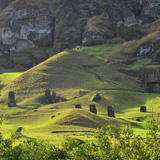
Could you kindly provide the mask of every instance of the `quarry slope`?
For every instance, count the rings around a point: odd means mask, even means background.
[[[2,73],[3,78],[0,77],[2,81],[2,87],[0,99],[1,114],[5,114],[5,118],[1,130],[3,130],[6,136],[9,136],[10,132],[14,132],[19,127],[23,127],[23,134],[28,137],[48,139],[50,140],[54,138],[57,144],[62,140],[64,135],[67,135],[84,139],[92,140],[94,139],[92,133],[89,133],[88,138],[86,133],[82,131],[97,131],[95,130],[109,124],[115,124],[120,127],[126,124],[130,123],[137,133],[145,131],[145,124],[147,119],[152,115],[156,116],[159,112],[159,93],[145,93],[141,80],[138,77],[123,73],[121,70],[141,70],[144,65],[150,67],[155,67],[152,61],[146,57],[140,60],[139,57],[131,57],[130,54],[125,54],[126,44],[116,43],[118,44],[109,44],[92,47],[83,47],[82,52],[75,50],[70,50],[64,51],[52,57],[40,64],[23,73],[15,74],[9,74],[7,79]],[[43,100],[44,100],[45,89],[49,89],[56,92],[56,94],[66,98],[68,101],[50,104],[44,104]],[[8,101],[8,91],[15,91],[17,107],[7,107]],[[107,108],[108,105],[115,105],[115,118],[108,117]],[[93,113],[89,112],[89,104],[93,103],[96,105],[97,111],[97,116]],[[92,99],[97,92],[101,95],[102,99],[100,102],[93,102]],[[143,113],[139,111],[142,105],[147,105],[147,112]],[[52,133],[54,131],[63,131],[63,133],[57,135]],[[81,104],[82,109],[76,109],[75,104]],[[142,120],[140,122],[136,121],[137,117]],[[72,133],[72,131],[80,132],[78,134]],[[128,60],[133,61],[130,65]]]

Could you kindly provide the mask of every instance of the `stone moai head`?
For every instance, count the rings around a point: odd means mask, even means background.
[[[115,117],[114,110],[114,106],[112,105],[110,106],[108,106],[108,117]]]
[[[56,97],[56,92],[54,90],[52,93],[52,98],[55,99]]]
[[[140,112],[146,112],[146,106],[141,106],[140,108]]]
[[[14,102],[15,100],[15,93],[12,91],[10,91],[8,95],[9,100],[10,102]]]
[[[18,129],[14,132],[16,133],[20,133],[22,131],[23,127],[18,127]]]
[[[8,106],[9,107],[15,107],[16,106],[15,97],[15,93],[12,91],[11,90],[8,94],[9,101]]]
[[[76,108],[81,108],[81,105],[80,104],[76,104],[75,107]]]
[[[52,98],[50,89],[46,89],[45,92],[45,104],[51,104],[52,102]]]
[[[92,100],[92,101],[97,102],[101,101],[101,97],[100,94],[96,94]]]
[[[90,112],[97,114],[97,110],[95,104],[91,104],[89,105],[90,109]]]
[[[51,92],[50,89],[46,89],[45,91],[45,95],[46,97],[51,96]]]

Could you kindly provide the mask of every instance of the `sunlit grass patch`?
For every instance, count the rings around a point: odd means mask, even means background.
[[[82,131],[96,131],[96,129],[112,124],[122,127],[129,123],[133,127],[135,132],[139,133],[146,130],[145,124],[147,119],[153,115],[155,117],[159,112],[159,94],[144,93],[144,90],[140,84],[141,81],[135,77],[130,76],[119,71],[121,69],[136,70],[141,63],[146,64],[151,63],[148,59],[138,60],[131,64],[126,64],[122,63],[130,59],[130,56],[124,56],[124,46],[120,43],[116,44],[109,44],[92,47],[82,47],[82,52],[76,51],[64,51],[52,57],[40,64],[23,73],[8,73],[0,74],[0,80],[3,85],[2,87],[0,99],[0,113],[6,115],[3,128],[2,129],[8,137],[9,133],[19,127],[23,127],[22,133],[28,137],[45,139],[57,144],[62,142],[62,141],[66,136],[75,137],[92,141],[94,141],[93,133],[87,134]],[[45,93],[45,89],[51,89],[51,94],[54,90],[57,95],[65,97],[68,101],[50,104],[46,104],[43,102]],[[15,95],[17,106],[12,108],[7,107],[8,101],[8,91],[15,91]],[[115,118],[108,117],[108,113],[107,108],[110,104],[115,106]],[[95,104],[97,109],[97,115],[89,112],[89,104]],[[98,92],[101,96],[101,102],[93,102],[92,99]],[[147,106],[147,112],[142,114],[139,107],[143,105]],[[78,109],[74,108],[76,104],[80,104],[82,108]],[[63,133],[51,133],[57,131],[63,131]],[[136,121],[137,117],[142,121]],[[76,131],[75,133],[71,131]]]

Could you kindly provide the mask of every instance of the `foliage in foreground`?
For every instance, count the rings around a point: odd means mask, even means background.
[[[160,141],[158,133],[159,130],[157,122],[155,119],[151,119],[151,120],[147,122],[148,131],[147,131],[146,135],[134,135],[132,130],[129,125],[120,130],[116,126],[110,125],[112,126],[107,126],[106,131],[102,129],[98,131],[95,135],[96,141],[93,143],[85,142],[84,144],[80,144],[80,141],[71,138],[67,138],[63,144],[61,148],[56,147],[52,144],[47,143],[42,141],[34,140],[27,140],[22,142],[18,145],[14,146],[14,140],[20,136],[13,134],[10,139],[3,139],[3,135],[0,133],[0,158],[9,160],[28,159],[46,160],[55,159],[53,160],[59,159],[63,159],[86,160],[114,160],[118,159],[119,160],[129,159],[134,160],[150,160],[148,159],[156,160],[160,159],[160,151],[159,153],[160,145]]]

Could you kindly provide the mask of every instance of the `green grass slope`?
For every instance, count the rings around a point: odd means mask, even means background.
[[[138,64],[148,63],[143,60],[140,63],[138,59],[129,57],[131,55],[124,54],[125,50],[124,45],[120,44],[109,44],[105,45],[92,47],[84,47],[82,52],[71,50],[73,51],[64,51],[52,57],[40,64],[23,73],[16,73],[0,74],[0,84],[1,88],[0,101],[0,113],[5,115],[5,119],[1,129],[5,135],[7,137],[19,127],[23,127],[22,135],[23,134],[28,137],[54,140],[55,144],[61,142],[64,136],[78,137],[82,139],[94,140],[93,133],[84,133],[84,131],[94,131],[109,124],[114,124],[120,126],[130,123],[135,129],[137,133],[145,131],[145,124],[147,119],[152,116],[156,116],[159,112],[159,94],[149,93],[145,93],[138,78],[121,73],[119,70],[125,68],[129,70],[130,66],[133,70]],[[49,88],[67,99],[67,101],[46,105],[43,103],[44,91]],[[93,103],[92,99],[97,92],[102,96],[102,100],[99,102],[93,102],[96,106],[98,114],[96,115],[89,112],[89,104]],[[7,107],[9,91],[15,91],[17,106],[11,108]],[[115,105],[115,118],[108,118],[107,107],[108,105]],[[147,112],[143,113],[139,111],[141,105],[147,105]],[[131,65],[123,63],[128,60],[134,60],[135,62]],[[77,104],[82,104],[82,109],[76,109],[73,107]],[[51,133],[54,131],[63,131],[63,133]],[[142,122],[137,122],[135,118],[140,118]],[[76,131],[76,133],[72,133],[72,131]]]

